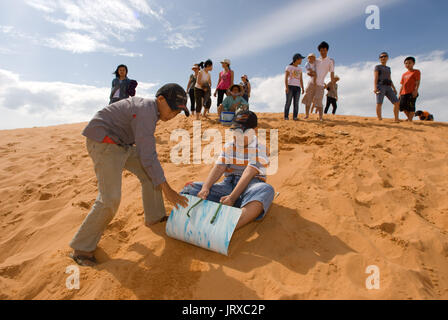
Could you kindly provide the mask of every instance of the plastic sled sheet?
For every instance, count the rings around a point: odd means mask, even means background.
[[[242,212],[241,209],[224,205],[189,195],[186,195],[189,201],[187,208],[180,207],[179,209],[173,209],[166,225],[166,232],[168,236],[227,256],[229,244]]]

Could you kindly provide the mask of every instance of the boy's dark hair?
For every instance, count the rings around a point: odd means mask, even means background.
[[[118,79],[119,77],[119,72],[118,72],[121,67],[125,68],[126,70],[126,77],[128,73],[128,69],[126,65],[122,64],[117,67],[115,72],[112,73],[115,74]]]
[[[407,57],[404,61],[404,62],[411,61],[415,64],[416,63],[416,59],[414,57],[410,56],[411,57]]]
[[[204,62],[200,62],[198,65],[200,69],[203,69],[209,66],[213,65],[213,63],[211,59],[209,59]]]
[[[326,42],[324,41],[320,43],[318,47],[318,51],[319,51],[324,48],[327,48],[325,49],[329,50],[329,44]]]

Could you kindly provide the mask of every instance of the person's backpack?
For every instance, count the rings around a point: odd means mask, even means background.
[[[134,96],[136,95],[136,87],[138,86],[138,82],[135,80],[130,80],[127,91],[128,95],[133,97]]]

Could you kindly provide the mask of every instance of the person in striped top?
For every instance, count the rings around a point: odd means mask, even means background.
[[[265,147],[259,143],[254,130],[257,126],[257,118],[256,114],[250,111],[245,111],[237,115],[231,129],[236,130],[239,134],[234,135],[234,140],[224,146],[223,150],[205,182],[196,182],[188,183],[181,192],[181,194],[187,194],[226,205],[242,208],[242,214],[236,227],[238,229],[255,220],[261,220],[266,215],[273,200],[275,192],[273,187],[266,183],[266,171],[269,161]],[[224,180],[219,183],[215,183],[224,175]]]

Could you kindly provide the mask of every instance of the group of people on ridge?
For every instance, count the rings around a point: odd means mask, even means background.
[[[234,72],[231,68],[231,61],[225,58],[221,63],[223,69],[219,74],[218,84],[212,96],[217,97],[217,104],[218,114],[220,115],[222,111],[231,111],[235,112],[239,108],[245,106],[242,110],[248,110],[248,103],[251,92],[251,87],[247,75],[241,76],[241,84],[234,84]],[[191,113],[196,115],[196,120],[200,120],[201,111],[204,107],[203,117],[208,118],[208,114],[211,106],[211,92],[212,84],[210,72],[213,70],[213,63],[210,59],[206,61],[196,64],[191,69],[195,72],[190,75],[186,90],[190,96],[191,106]]]

